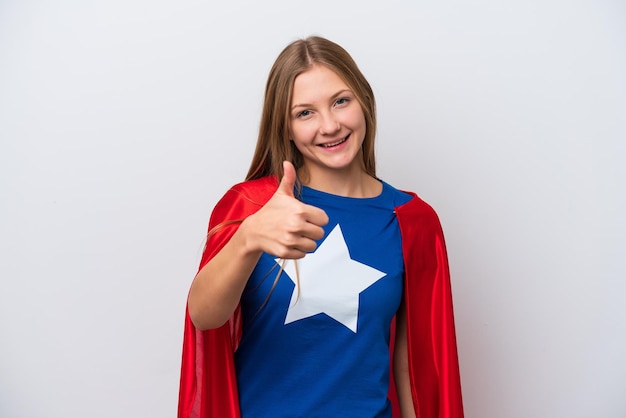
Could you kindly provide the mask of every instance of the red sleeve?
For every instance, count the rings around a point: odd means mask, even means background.
[[[186,309],[178,411],[178,418],[236,418],[240,417],[239,405],[233,354],[241,334],[238,308],[229,321],[220,328],[204,331],[200,331],[195,328]],[[200,269],[216,254],[220,251],[236,231],[241,220],[260,209],[272,195],[276,188],[277,183],[272,177],[240,184],[229,190],[214,208],[209,224],[209,231],[215,229],[208,239],[200,264]]]

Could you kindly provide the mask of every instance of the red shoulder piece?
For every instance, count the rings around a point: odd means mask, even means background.
[[[414,199],[395,209],[401,231],[405,268],[405,299],[407,315],[407,332],[411,386],[416,415],[420,418],[463,418],[462,398],[448,262],[443,233],[438,217],[434,210],[414,194]]]
[[[178,418],[240,418],[239,404],[233,354],[241,336],[241,327],[238,309],[224,326],[212,330],[200,331],[195,328],[186,309],[178,411]],[[200,270],[225,245],[237,229],[239,224],[228,222],[242,220],[259,210],[271,197],[279,184],[274,177],[265,177],[261,179],[240,183],[229,190],[216,205],[210,218],[209,230],[221,225],[207,241],[200,265]]]

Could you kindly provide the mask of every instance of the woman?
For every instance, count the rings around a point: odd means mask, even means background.
[[[374,150],[376,125],[375,100],[370,86],[348,53],[338,45],[317,36],[291,43],[280,54],[269,74],[257,146],[246,181],[231,188],[216,206],[211,217],[206,248],[188,297],[178,417],[435,417],[463,417],[446,251],[441,228],[435,212],[414,194],[399,191],[376,177]]]

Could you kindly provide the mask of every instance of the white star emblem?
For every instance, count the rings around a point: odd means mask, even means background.
[[[338,224],[330,233],[314,253],[307,254],[305,258],[297,260],[298,275],[294,262],[286,262],[284,270],[295,285],[284,324],[286,324],[318,314],[323,313],[334,319],[356,333],[359,305],[359,294],[387,274],[352,259],[340,227]],[[300,289],[298,293],[298,278]]]

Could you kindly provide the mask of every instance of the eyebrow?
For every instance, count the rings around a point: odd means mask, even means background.
[[[349,93],[354,94],[350,89],[343,89],[331,96],[331,100],[333,100],[345,93]],[[312,105],[307,103],[301,103],[303,104],[299,104],[293,105],[291,109],[292,111],[297,108],[302,107],[312,107]]]

